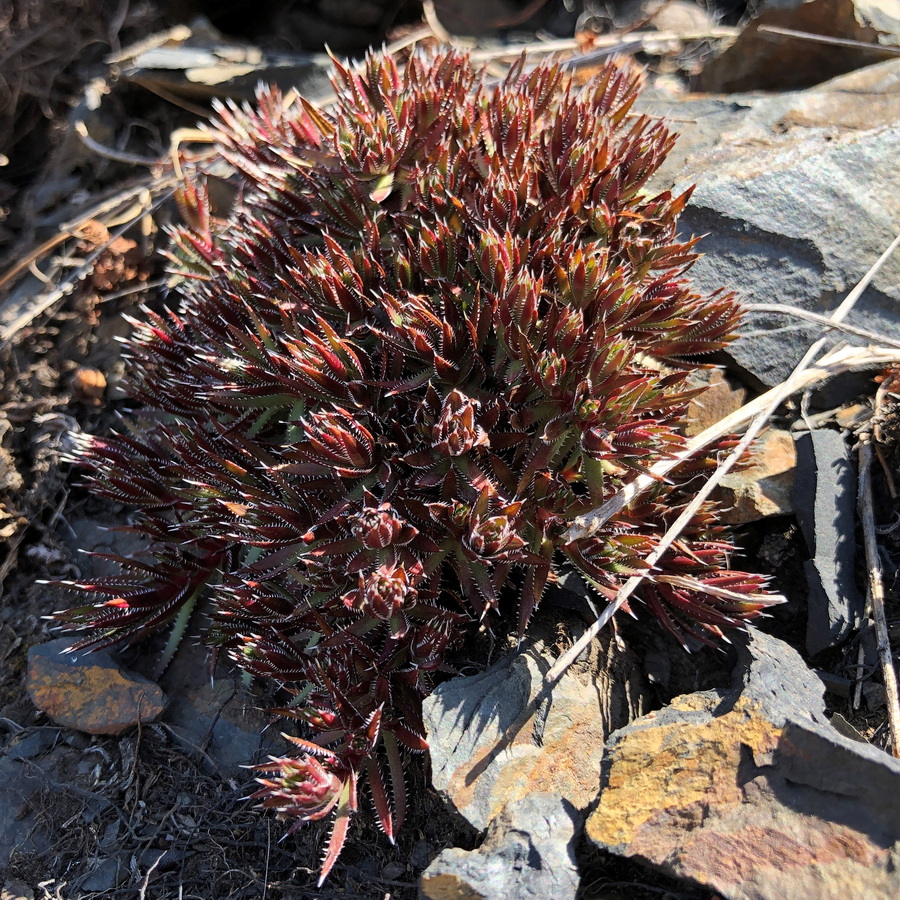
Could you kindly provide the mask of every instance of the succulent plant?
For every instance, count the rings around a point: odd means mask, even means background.
[[[186,224],[172,231],[179,306],[161,315],[146,310],[129,343],[134,397],[143,405],[125,434],[84,440],[79,462],[90,467],[95,491],[138,508],[135,528],[146,534],[154,562],[121,561],[123,574],[71,586],[89,595],[88,604],[59,614],[66,627],[91,629],[79,647],[130,641],[188,614],[199,596],[209,598],[213,623],[207,639],[245,671],[281,684],[289,701],[276,713],[299,721],[298,755],[266,764],[256,797],[295,825],[333,815],[335,823],[322,866],[323,879],[335,862],[365,782],[381,829],[392,839],[405,814],[404,756],[427,750],[420,708],[451,646],[504,603],[517,603],[521,635],[558,565],[568,560],[606,600],[636,571],[690,496],[690,483],[708,459],[686,465],[587,539],[565,542],[568,525],[685,442],[678,428],[692,393],[685,380],[701,355],[722,347],[735,331],[740,311],[731,295],[698,296],[682,277],[695,259],[693,243],[676,238],[676,218],[689,198],[644,189],[674,141],[663,124],[630,113],[642,76],[626,63],[610,64],[579,90],[558,66],[516,64],[505,80],[491,84],[463,54],[416,55],[402,68],[389,56],[372,54],[358,70],[334,63],[335,107],[329,112],[263,89],[256,109],[222,106],[213,134],[239,185],[238,201],[224,219],[213,216],[203,182],[186,183],[178,195]],[[707,511],[652,570],[639,599],[679,640],[712,640],[768,606],[760,576],[726,570],[729,545]]]

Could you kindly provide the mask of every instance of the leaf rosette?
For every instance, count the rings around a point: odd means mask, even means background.
[[[740,312],[731,294],[699,296],[684,277],[697,255],[675,226],[688,198],[646,188],[674,141],[663,123],[631,113],[642,75],[626,63],[611,63],[578,90],[558,66],[517,63],[500,83],[488,83],[464,54],[414,55],[402,68],[389,55],[373,54],[357,69],[334,62],[335,105],[330,111],[262,89],[256,108],[220,107],[212,135],[233,171],[239,199],[222,219],[212,213],[202,179],[187,182],[178,193],[186,224],[172,230],[179,311],[143,314],[129,343],[132,395],[143,404],[127,435],[86,441],[78,461],[91,468],[94,490],[132,506],[154,562],[127,563],[124,575],[76,585],[94,601],[59,616],[68,627],[92,629],[80,646],[130,640],[184,616],[200,595],[211,603],[210,641],[247,672],[278,681],[290,701],[277,713],[298,723],[300,755],[264,765],[259,798],[282,816],[303,821],[335,816],[322,876],[334,865],[365,782],[377,820],[390,839],[404,817],[406,756],[426,750],[420,705],[462,634],[506,602],[517,604],[520,635],[561,561],[571,565],[607,601],[644,563],[686,498],[698,464],[688,464],[589,538],[567,543],[567,528],[655,463],[685,446],[679,427],[690,397],[686,376],[734,335]],[[727,571],[728,545],[706,511],[649,575],[639,601],[682,642],[713,641],[770,605],[759,576]]]

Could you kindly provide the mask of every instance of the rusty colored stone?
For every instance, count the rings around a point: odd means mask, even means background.
[[[734,525],[756,521],[771,516],[793,513],[792,495],[796,462],[796,452],[792,435],[787,431],[779,429],[768,429],[753,448],[749,465],[739,471],[730,473],[724,477],[712,495],[712,499],[721,504],[722,510],[720,516],[722,522]]]
[[[35,705],[58,724],[91,734],[115,735],[140,722],[147,723],[157,720],[165,708],[166,699],[162,689],[152,682],[119,666],[106,651],[70,653],[63,652],[71,643],[71,639],[63,638],[29,649],[26,689]]]
[[[703,392],[689,402],[685,416],[684,434],[689,437],[695,436],[737,410],[745,403],[747,394],[746,388],[733,386],[726,378],[721,369],[699,369],[691,374],[688,384],[691,388],[704,388]]]
[[[90,406],[100,406],[108,383],[104,375],[99,369],[81,367],[75,373],[71,381],[71,385],[75,400]]]
[[[794,649],[775,639],[754,632],[737,673],[740,684],[730,691],[707,691],[677,698],[667,709],[649,715],[616,733],[608,742],[599,805],[586,824],[587,837],[604,850],[640,858],[674,876],[704,884],[730,900],[884,898],[900,897],[900,874],[896,865],[896,848],[900,839],[900,810],[895,799],[900,788],[900,763],[873,747],[854,742],[832,729],[825,718],[821,689]]]

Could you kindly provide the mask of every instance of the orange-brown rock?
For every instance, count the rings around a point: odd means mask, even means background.
[[[838,734],[825,720],[821,687],[790,646],[757,632],[750,640],[740,672],[741,686],[729,692],[708,691],[680,697],[668,708],[645,717],[613,735],[608,745],[599,804],[585,826],[589,839],[605,850],[642,859],[674,875],[704,884],[730,900],[805,898],[844,900],[855,897],[886,898],[900,897],[900,873],[896,865],[896,849],[900,844],[900,763],[873,747],[861,745]]]
[[[135,724],[155,721],[163,712],[166,700],[164,693],[158,685],[117,665],[105,650],[94,653],[62,653],[71,643],[71,639],[63,638],[30,648],[28,657],[27,690],[34,704],[58,724],[92,734],[118,734]]]
[[[101,405],[107,383],[105,376],[99,369],[80,367],[74,374],[71,380],[71,385],[75,401],[94,406]]]
[[[691,400],[688,405],[685,416],[684,434],[689,437],[699,434],[707,428],[717,423],[742,406],[746,400],[747,392],[746,388],[732,385],[726,378],[721,369],[700,369],[690,374],[688,385],[692,388],[703,388],[703,392]]]
[[[796,452],[792,435],[788,431],[771,428],[764,433],[752,450],[749,465],[724,477],[711,497],[723,506],[719,519],[728,524],[743,524],[776,515],[784,515],[793,512],[792,495],[796,462]]]

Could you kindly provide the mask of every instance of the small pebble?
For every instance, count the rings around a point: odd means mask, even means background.
[[[100,406],[102,402],[107,383],[104,375],[99,369],[81,367],[75,373],[71,381],[71,386],[74,398],[78,402],[90,406]]]

